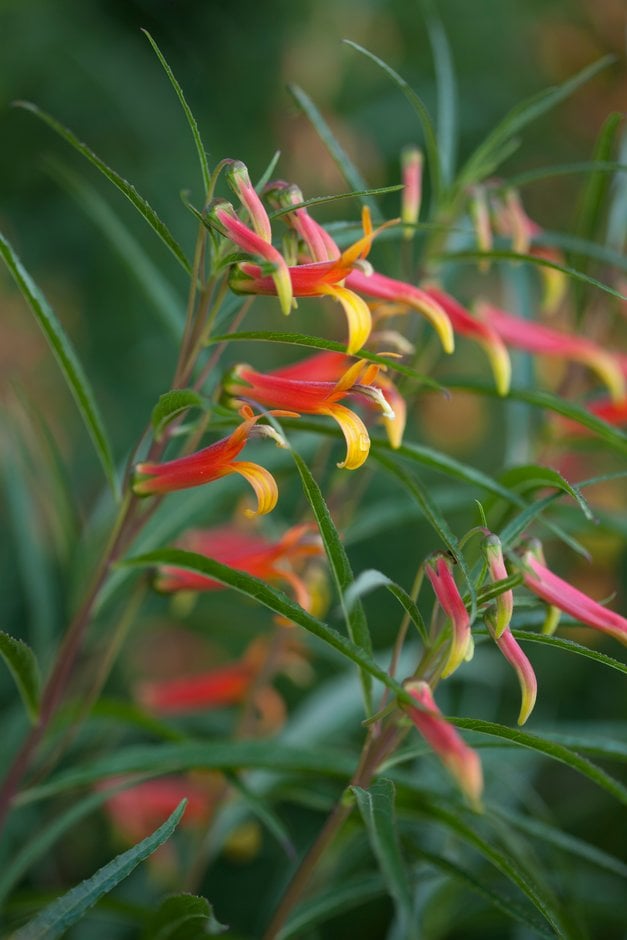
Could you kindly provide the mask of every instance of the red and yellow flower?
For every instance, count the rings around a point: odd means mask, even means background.
[[[180,548],[206,556],[231,567],[272,583],[283,582],[290,585],[299,604],[306,610],[311,609],[311,596],[306,584],[294,569],[309,558],[322,556],[323,552],[321,543],[312,526],[305,524],[292,527],[279,540],[270,541],[255,533],[244,531],[231,525],[207,529],[196,529],[186,532],[177,543]],[[211,591],[224,589],[224,585],[205,575],[173,566],[166,565],[159,567],[154,586],[161,592],[192,591]]]
[[[558,610],[569,614],[579,622],[608,635],[627,646],[627,619],[616,612],[606,608],[555,574],[545,565],[540,545],[533,545],[523,554],[521,570],[524,584],[530,591],[550,605]]]
[[[425,572],[437,598],[451,626],[452,634],[447,658],[441,673],[442,678],[448,677],[456,670],[465,658],[472,654],[473,646],[469,614],[455,582],[452,572],[451,564],[447,556],[439,554],[425,562]]]
[[[503,342],[510,346],[536,354],[565,358],[584,364],[594,371],[607,387],[614,402],[619,404],[627,395],[625,378],[619,357],[606,351],[593,341],[583,336],[579,336],[519,317],[488,303],[483,302],[477,305],[477,313],[483,323],[496,332]]]
[[[230,435],[193,454],[162,463],[148,462],[139,463],[136,467],[133,490],[136,495],[143,496],[161,494],[202,485],[234,473],[241,475],[249,482],[257,497],[257,512],[246,511],[251,515],[261,515],[269,512],[275,507],[278,497],[278,488],[273,476],[264,468],[254,463],[235,459],[252,436],[269,436],[280,446],[286,446],[283,440],[270,426],[257,424],[264,414],[254,414],[250,406],[244,405],[240,410],[243,421]],[[298,416],[291,412],[279,412],[280,415]]]
[[[408,715],[417,729],[436,754],[475,808],[479,808],[483,789],[483,777],[480,759],[477,753],[465,743],[457,731],[442,715],[433,697],[432,690],[426,681],[409,681],[403,687],[418,704],[416,708],[403,704],[402,708]]]
[[[373,403],[389,421],[395,421],[395,415],[381,389],[373,384],[379,371],[377,365],[360,360],[349,366],[337,380],[323,380],[310,377],[315,374],[316,363],[308,359],[304,364],[297,364],[285,370],[266,373],[257,372],[247,365],[238,365],[232,371],[225,385],[226,390],[235,400],[246,399],[264,407],[281,408],[288,406],[302,414],[328,415],[338,422],[345,438],[347,447],[346,459],[337,465],[350,470],[356,469],[364,463],[369,453],[370,441],[367,429],[362,420],[352,411],[339,402],[349,395]]]

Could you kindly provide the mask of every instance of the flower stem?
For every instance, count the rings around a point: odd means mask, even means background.
[[[262,940],[275,940],[306,887],[320,859],[352,812],[353,801],[341,798],[332,810],[316,840],[301,863],[287,889]],[[378,737],[370,730],[366,740],[358,766],[348,786],[368,787],[379,766],[397,745],[400,732],[393,722]]]

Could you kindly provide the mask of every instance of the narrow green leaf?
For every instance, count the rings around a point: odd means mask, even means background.
[[[60,814],[55,814],[48,823],[39,828],[30,840],[21,845],[11,856],[11,861],[0,874],[0,905],[2,905],[12,889],[35,862],[46,855],[64,834],[88,815],[103,804],[109,797],[123,789],[133,785],[133,781],[129,780],[123,784],[102,789],[74,802],[70,809]]]
[[[205,197],[209,191],[211,175],[208,164],[206,152],[201,139],[197,123],[186,100],[181,87],[154,39],[146,29],[141,29],[149,41],[161,64],[180,102],[192,134],[196,148],[200,165]]]
[[[344,150],[327,123],[309,96],[299,86],[292,84],[287,87],[295,101],[302,110],[310,122],[352,190],[357,191],[368,191],[367,183]],[[374,218],[379,218],[380,214],[375,202],[365,195],[361,201],[370,208]]]
[[[87,216],[103,234],[151,302],[151,308],[178,341],[182,333],[184,323],[183,304],[161,270],[152,260],[143,247],[109,204],[94,187],[79,175],[57,161],[48,160],[47,165],[53,177],[79,204]]]
[[[609,190],[612,180],[608,174],[602,171],[592,170],[587,178],[578,209],[575,233],[578,238],[595,241],[599,231],[600,223],[604,213]],[[612,112],[606,119],[597,138],[594,155],[595,162],[604,162],[611,159],[624,115]],[[571,267],[587,273],[589,266],[586,257],[579,254],[572,254],[569,260]],[[581,289],[577,293],[578,309],[581,314],[586,293]]]
[[[13,940],[55,940],[82,917],[89,908],[131,874],[133,870],[171,836],[183,814],[187,801],[183,800],[166,821],[148,837],[110,862],[88,879],[69,891],[46,908],[33,920],[13,934]]]
[[[437,140],[442,169],[442,177],[445,187],[450,185],[454,175],[457,150],[457,140],[458,130],[457,123],[458,99],[456,78],[450,46],[442,23],[433,0],[421,0],[428,31],[436,77],[437,99]]]
[[[444,262],[456,263],[465,262],[475,262],[482,259],[488,259],[492,262],[499,261],[510,261],[525,262],[538,267],[547,267],[559,271],[568,277],[598,289],[622,301],[627,300],[625,294],[611,286],[581,271],[543,256],[496,248],[488,251],[482,251],[473,249],[447,252],[432,256]]]
[[[208,936],[215,936],[225,932],[230,928],[218,922],[214,915],[212,906],[206,898],[186,893],[174,895],[166,898],[148,919],[142,935],[143,940],[202,940]]]
[[[495,169],[494,154],[501,149],[503,145],[527,125],[554,107],[614,61],[615,57],[608,55],[588,66],[560,85],[548,88],[520,103],[510,110],[502,120],[472,154],[463,168],[458,179],[458,185],[460,189],[472,184],[484,177],[486,168],[490,174]]]
[[[383,894],[385,890],[382,879],[379,875],[362,874],[357,878],[347,881],[342,880],[330,889],[298,905],[284,927],[279,932],[275,940],[298,940],[320,924],[337,915],[351,910]]]
[[[165,564],[196,571],[235,589],[275,612],[293,621],[335,649],[370,675],[384,684],[398,698],[410,705],[413,701],[400,684],[391,678],[384,670],[380,668],[366,650],[325,623],[309,614],[282,592],[259,579],[198,554],[170,548],[163,549],[126,559],[120,566],[150,567]],[[352,582],[351,569],[343,571],[342,577],[347,577],[347,584]]]
[[[577,503],[588,520],[594,521],[594,515],[578,487],[572,485],[557,471],[551,468],[534,464],[512,467],[501,474],[501,483],[506,487],[522,486],[525,490],[546,487],[555,488],[571,496]]]
[[[405,80],[383,60],[360,45],[346,38],[343,42],[368,58],[385,72],[401,90],[416,113],[422,127],[433,195],[433,203],[436,207],[440,201],[442,186],[442,172],[437,140],[430,115],[423,101]]]
[[[338,342],[300,333],[272,331],[243,331],[230,334],[222,334],[210,337],[209,345],[225,342],[240,341],[257,341],[302,346],[310,348],[346,353],[346,345]],[[416,371],[400,363],[395,359],[382,356],[362,349],[354,354],[362,359],[382,365],[391,370],[420,382],[424,386],[439,392],[442,388],[439,383]]]
[[[277,814],[268,804],[269,803],[248,787],[242,778],[236,774],[227,774],[230,783],[239,794],[243,802],[253,815],[255,815],[273,837],[289,859],[295,862],[296,856],[296,851],[287,829]]]
[[[608,246],[592,242],[566,233],[544,230],[533,244],[553,246],[569,251],[578,253],[583,256],[594,259],[619,270],[627,272],[627,258],[624,254]]]
[[[392,475],[396,477],[410,494],[419,506],[425,517],[456,560],[465,579],[470,597],[471,607],[471,619],[476,618],[476,594],[469,570],[464,557],[459,547],[458,541],[425,487],[413,476],[408,473],[394,461],[383,455],[381,450],[376,450],[375,455],[378,462]]]
[[[29,646],[21,640],[15,638],[0,630],[0,653],[13,677],[18,689],[31,722],[36,724],[39,716],[40,696],[40,675],[38,663],[33,652]]]
[[[270,220],[273,220],[301,208],[307,208],[351,198],[359,198],[390,193],[404,189],[403,183],[389,186],[329,195],[310,198],[302,202],[292,204],[288,207],[269,213]]]
[[[49,344],[82,416],[108,480],[114,493],[118,496],[118,488],[112,454],[105,430],[88,380],[71,344],[55,314],[41,291],[32,279],[9,243],[0,232],[0,252],[10,272],[32,311]]]
[[[27,460],[27,448],[18,429],[18,424],[10,415],[4,415],[5,425],[0,436],[0,478],[6,493],[6,522],[5,539],[11,531],[12,549],[28,613],[28,630],[23,631],[36,653],[44,662],[51,652],[55,641],[58,602],[57,591],[57,577],[50,559],[39,506],[42,494],[39,486],[35,492],[31,480],[43,478],[54,483],[59,481],[55,459],[57,455],[49,451],[46,433],[48,429],[40,414],[32,415],[35,422],[33,438],[38,449]],[[59,486],[45,492],[64,523],[63,512],[67,506],[66,492]],[[27,414],[31,418],[32,408]]]
[[[622,803],[627,804],[627,788],[604,771],[566,746],[538,735],[511,728],[495,723],[477,719],[452,718],[448,719],[458,727],[503,739],[511,742],[515,745],[533,750],[568,766],[580,773],[605,790]]]
[[[105,163],[86,145],[77,138],[72,131],[65,127],[48,114],[29,101],[16,101],[14,105],[32,113],[46,123],[80,153],[120,190],[133,205],[178,261],[187,273],[191,273],[191,267],[182,249],[165,224],[150,205],[137,191],[133,186]]]
[[[627,675],[627,665],[606,654],[584,646],[572,640],[560,636],[548,635],[522,630],[516,628],[513,632],[516,638],[524,642],[536,643],[576,654],[600,663]]]
[[[48,782],[25,791],[20,795],[19,803],[24,804],[40,800],[79,787],[88,786],[105,778],[131,774],[140,774],[146,778],[189,770],[194,768],[235,772],[246,769],[259,769],[285,773],[299,773],[344,780],[349,779],[356,767],[359,755],[318,746],[314,748],[293,746],[277,740],[233,741],[212,740],[200,742],[163,743],[119,748],[101,760],[92,760],[87,766],[60,772]]]
[[[151,414],[151,421],[156,441],[160,440],[167,425],[175,418],[190,408],[203,406],[203,399],[198,393],[191,389],[173,389],[161,395]]]
[[[515,388],[509,391],[505,400],[510,399],[517,401],[523,401],[535,407],[556,413],[576,421],[588,428],[607,444],[621,454],[627,454],[627,434],[591,414],[581,407],[545,391]],[[451,378],[445,382],[449,388],[458,388],[473,393],[495,398],[500,398],[492,386],[479,382]]]
[[[627,164],[606,160],[592,160],[566,164],[560,164],[542,167],[527,171],[508,178],[504,179],[502,189],[519,188],[532,183],[545,180],[557,176],[584,173],[610,173],[627,170]],[[614,116],[610,115],[609,120]]]
[[[412,845],[413,850],[416,855],[436,868],[468,887],[487,901],[495,908],[532,931],[536,934],[549,940],[554,940],[556,934],[551,930],[545,924],[532,914],[532,908],[528,911],[513,900],[511,896],[502,894],[489,887],[457,864],[445,857],[428,851],[420,844],[413,840]]]
[[[281,155],[281,153],[278,149],[274,154],[261,177],[255,186],[255,189],[258,194],[262,193],[263,189],[272,177]]]
[[[401,854],[394,809],[395,791],[393,782],[386,778],[381,778],[371,785],[368,791],[357,786],[350,787],[354,794],[368,834],[371,846],[389,892],[395,903],[400,935],[409,940],[418,940],[411,886],[407,874],[407,869]]]
[[[528,817],[500,806],[496,807],[492,806],[491,813],[503,818],[508,824],[531,836],[536,843],[540,841],[565,853],[611,873],[623,879],[627,879],[627,865],[621,860],[576,837],[569,834],[541,820]]]
[[[467,823],[460,812],[453,806],[442,806],[425,796],[411,808],[423,817],[438,821],[474,848],[519,889],[546,919],[559,937],[570,938],[572,933],[564,929],[563,918],[556,900],[552,895],[546,879],[539,878],[537,873],[528,869],[521,861],[502,849],[496,839],[485,838]]]
[[[421,614],[416,604],[411,597],[402,587],[378,570],[369,569],[360,573],[357,578],[345,593],[345,601],[349,611],[355,601],[376,588],[383,586],[397,599],[416,627],[424,642],[428,643],[428,632]]]
[[[372,643],[362,603],[357,599],[350,608],[346,603],[345,594],[352,584],[354,579],[349,560],[319,487],[307,465],[293,449],[291,453],[300,476],[304,492],[316,519],[343,610],[349,637],[354,644],[372,658]],[[366,713],[372,714],[372,689],[371,676],[368,670],[362,669],[360,673]]]

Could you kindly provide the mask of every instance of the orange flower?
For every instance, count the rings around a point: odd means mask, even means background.
[[[346,439],[347,449],[346,459],[337,466],[355,470],[364,463],[369,453],[370,439],[363,421],[353,412],[338,402],[349,394],[373,402],[387,418],[393,421],[396,417],[381,389],[373,384],[378,372],[378,366],[361,360],[348,367],[337,381],[320,380],[311,378],[315,365],[310,359],[304,362],[290,367],[288,377],[280,371],[262,374],[245,365],[238,365],[232,371],[225,385],[227,392],[238,399],[245,398],[263,406],[280,408],[288,405],[302,414],[329,415],[337,421]]]
[[[285,446],[284,442],[271,427],[257,424],[264,414],[255,415],[250,407],[245,405],[240,410],[243,421],[229,436],[193,454],[162,463],[145,462],[137,465],[133,491],[140,496],[166,493],[205,484],[233,473],[238,473],[250,483],[257,497],[257,513],[247,512],[252,515],[269,513],[275,507],[278,497],[276,481],[266,469],[254,463],[235,460],[251,436],[269,436],[280,446]],[[293,412],[280,412],[276,414],[295,416]]]
[[[302,560],[323,554],[321,543],[310,525],[300,525],[291,528],[277,541],[271,542],[258,535],[242,531],[231,526],[189,531],[179,540],[178,546],[186,550],[202,554],[221,563],[269,582],[285,582],[291,586],[298,602],[304,609],[309,610],[311,600],[309,591],[303,581],[293,570],[293,566]],[[165,592],[222,590],[224,586],[215,580],[201,574],[172,566],[161,566],[154,583],[157,590]]]

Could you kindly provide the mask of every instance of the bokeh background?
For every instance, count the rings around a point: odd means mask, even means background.
[[[31,100],[65,124],[144,195],[191,255],[196,227],[179,194],[201,203],[201,184],[192,140],[175,96],[141,29],[152,33],[181,84],[199,124],[212,164],[226,155],[244,160],[257,178],[280,149],[279,176],[298,182],[307,197],[345,190],[346,184],[286,88],[299,84],[315,102],[372,187],[397,183],[401,146],[421,139],[415,117],[397,88],[376,67],[340,41],[346,37],[370,49],[401,73],[435,113],[437,96],[432,53],[420,4],[404,0],[95,0],[0,0],[0,225],[51,302],[78,349],[92,382],[120,462],[141,431],[152,406],[169,382],[176,354],[166,308],[184,311],[186,288],[184,275],[123,197],[34,116],[10,105],[16,99]],[[435,4],[450,43],[459,89],[459,160],[463,159],[512,105],[609,52],[618,60],[563,105],[531,126],[503,170],[508,176],[534,167],[590,159],[598,131],[610,110],[625,110],[625,2],[619,0],[441,0]],[[7,464],[5,498],[0,503],[0,617],[5,625],[49,621],[43,633],[61,625],[76,586],[63,580],[71,552],[64,527],[46,517],[45,501],[64,499],[65,484],[37,478],[37,447]],[[0,396],[15,424],[32,405],[46,418],[73,498],[66,511],[76,527],[98,499],[102,481],[85,434],[47,346],[7,274],[0,272]],[[411,426],[424,442],[489,468],[501,460],[500,417],[467,398],[443,420],[438,399],[432,397]],[[536,661],[551,700],[541,715],[576,723],[585,704],[587,718],[624,720],[624,702],[615,678],[599,684],[590,664],[571,664],[556,677],[556,657],[537,655]],[[400,583],[411,582],[417,544],[421,557],[436,546],[433,535],[414,519],[397,529],[393,544],[369,534],[367,517],[353,532],[355,566],[394,570]],[[554,771],[537,783],[544,797],[562,804],[563,816],[581,837],[601,837],[609,850],[619,851],[610,801],[599,800],[593,815],[585,813],[591,791]],[[568,231],[575,221],[582,177],[566,176],[538,182],[524,192],[529,215],[550,229]],[[597,540],[601,561],[587,572],[591,594],[607,597],[626,570],[617,533]],[[253,884],[269,861],[264,854],[244,872],[235,857],[214,877],[227,909],[218,912],[227,921],[247,878]],[[155,267],[156,300],[137,279],[129,243],[116,236],[118,219]],[[451,711],[473,713],[486,690],[478,677],[451,704]],[[81,854],[91,854],[73,843],[61,854],[60,869],[68,879],[80,871]],[[461,535],[470,518],[441,486],[442,506],[450,496],[451,523]],[[359,933],[374,938],[389,913],[383,901]],[[320,822],[316,814],[294,810],[303,841]],[[620,519],[625,510],[615,489],[598,497]],[[224,597],[211,607],[214,624],[228,620],[231,601]],[[347,203],[320,210],[322,220],[343,217]],[[250,639],[241,623],[233,632],[234,652]],[[155,606],[153,624],[168,629],[166,608]],[[20,478],[35,489],[35,506],[24,502]],[[395,195],[382,200],[385,215],[399,212]],[[389,608],[374,600],[375,621],[385,621]],[[148,653],[139,641],[127,673]],[[193,636],[203,615],[203,606],[187,623]],[[28,579],[33,558],[45,581]],[[52,553],[42,544],[42,531],[56,545]],[[341,920],[327,937],[345,936]]]

